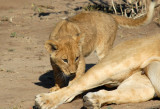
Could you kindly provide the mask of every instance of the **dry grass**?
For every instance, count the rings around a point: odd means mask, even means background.
[[[151,0],[112,0],[109,2],[104,2],[100,0],[89,0],[90,2],[87,6],[77,9],[79,10],[94,11],[94,10],[98,11],[102,11],[108,13],[110,13],[127,17],[132,18],[137,18],[143,16],[145,14],[146,14],[148,8],[149,2]],[[53,6],[37,5],[32,3],[32,8],[34,11],[36,16],[38,14],[40,17],[40,14],[44,14],[48,15],[54,11],[55,7]],[[154,20],[156,23],[160,24],[160,9],[158,9],[160,6],[160,4],[157,4],[156,9],[156,16]]]
[[[96,0],[87,6],[83,8],[84,10],[91,11],[95,10],[99,11],[103,11],[103,12],[115,14],[128,17],[131,18],[137,18],[143,16],[145,14],[146,14],[148,7],[149,2],[146,1],[148,0],[121,0],[121,2],[119,3],[115,2],[115,0],[111,0],[111,1],[110,5],[109,3],[96,2]],[[159,14],[157,17],[157,18],[156,22],[158,20],[159,22],[160,16]],[[160,7],[159,6],[158,4],[156,8]],[[159,12],[158,13],[160,12],[158,9]]]

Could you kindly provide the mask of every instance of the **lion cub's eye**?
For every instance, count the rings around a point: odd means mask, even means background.
[[[62,58],[63,62],[68,63],[68,60],[67,59],[63,59]]]
[[[77,61],[79,58],[80,57],[76,57],[75,61]]]

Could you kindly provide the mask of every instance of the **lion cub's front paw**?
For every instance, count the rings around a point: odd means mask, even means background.
[[[99,101],[97,97],[94,93],[89,93],[83,97],[83,106],[88,109],[101,109],[101,106]]]

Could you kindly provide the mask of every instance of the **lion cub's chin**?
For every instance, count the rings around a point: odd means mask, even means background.
[[[72,73],[70,74],[65,74],[63,75],[64,77],[69,79],[70,81],[74,79],[76,77],[76,73]]]

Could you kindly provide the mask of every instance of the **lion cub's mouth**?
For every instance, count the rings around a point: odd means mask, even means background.
[[[76,74],[74,73],[75,74],[70,74],[69,76],[69,80],[73,80],[75,78]]]
[[[76,75],[75,73],[68,75],[67,75],[63,73],[63,76],[65,79],[70,81],[74,79]]]

